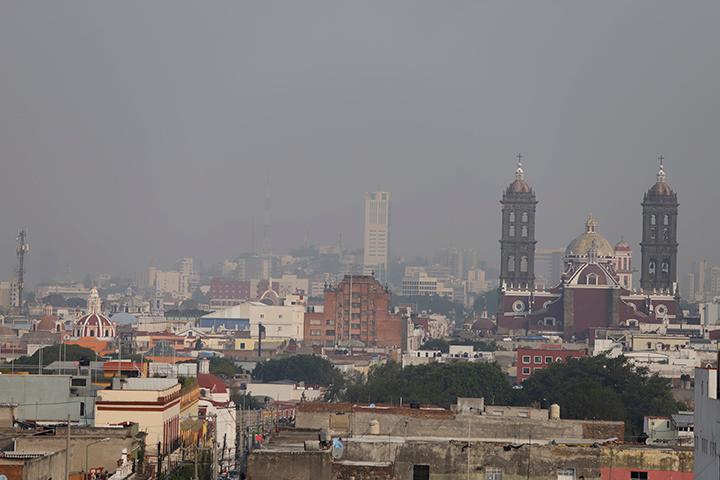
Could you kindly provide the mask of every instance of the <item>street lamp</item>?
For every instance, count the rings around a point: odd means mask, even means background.
[[[110,439],[111,438],[107,437],[93,442],[91,442],[86,445],[85,466],[84,471],[87,476],[88,470],[88,462],[89,448],[92,444],[93,445],[106,442],[110,440]]]

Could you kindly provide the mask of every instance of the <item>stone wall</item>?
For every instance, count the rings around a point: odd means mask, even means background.
[[[528,461],[530,478],[536,480],[557,480],[558,470],[575,469],[577,479],[582,476],[587,480],[599,480],[607,477],[607,472],[613,469],[618,472],[630,469],[657,471],[668,475],[673,471],[673,478],[683,479],[692,478],[692,450],[620,445],[601,447],[590,447],[550,445],[515,445],[496,443],[457,441],[406,441],[395,439],[346,439],[345,452],[341,461],[335,463],[328,452],[305,452],[255,451],[250,456],[248,474],[254,480],[348,480],[353,477],[357,480],[371,479],[392,480],[412,480],[413,465],[430,465],[431,480],[483,480],[490,469],[501,469],[505,480],[528,479]]]
[[[525,441],[529,438],[561,441],[585,439],[602,440],[614,437],[622,439],[624,435],[624,426],[622,422],[606,422],[571,420],[554,420],[468,414],[456,414],[442,410],[426,410],[393,408],[389,409],[352,408],[345,405],[317,404],[324,406],[299,407],[296,416],[296,427],[306,429],[317,429],[330,428],[330,416],[347,416],[348,429],[336,434],[343,435],[368,435],[370,431],[370,421],[378,420],[381,435],[420,437],[462,438],[489,439],[504,439],[510,441]]]

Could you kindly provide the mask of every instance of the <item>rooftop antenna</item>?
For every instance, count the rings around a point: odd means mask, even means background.
[[[24,257],[29,251],[29,246],[27,242],[27,234],[25,228],[19,230],[17,238],[17,246],[16,250],[17,256],[17,294],[18,296],[16,305],[17,313],[22,313],[23,309],[23,298],[24,278],[25,272]]]
[[[266,191],[264,207],[263,220],[263,240],[262,251],[261,253],[265,254],[270,253],[270,185],[270,175],[268,171],[266,186]]]

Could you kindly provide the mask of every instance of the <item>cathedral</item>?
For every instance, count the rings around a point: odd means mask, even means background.
[[[681,321],[677,284],[677,195],[668,184],[662,158],[656,182],[644,195],[642,206],[641,278],[639,290],[634,290],[632,283],[632,254],[630,246],[622,241],[614,246],[598,232],[598,223],[591,215],[586,220],[583,233],[571,241],[565,250],[564,269],[560,283],[550,288],[535,285],[534,264],[536,243],[535,236],[535,217],[537,203],[535,193],[526,180],[522,164],[518,162],[515,179],[506,189],[501,200],[502,209],[501,260],[497,326],[500,333],[516,335],[541,334],[560,335],[567,339],[593,337],[595,330],[611,328],[639,328],[641,324],[673,324]]]

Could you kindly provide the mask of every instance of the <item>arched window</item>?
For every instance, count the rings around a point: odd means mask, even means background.
[[[667,259],[663,261],[661,265],[661,270],[663,274],[668,274],[669,272],[669,262]]]
[[[586,276],[587,281],[587,285],[598,285],[598,275],[594,273],[591,273]]]
[[[669,224],[669,217],[668,215],[664,215],[663,220],[663,224],[666,226],[670,225]]]
[[[656,228],[654,227],[653,226],[650,230],[650,238],[654,240],[655,238],[656,240]]]
[[[509,214],[509,221],[511,222],[515,222],[515,214],[512,210]]]
[[[527,212],[523,212],[522,215],[522,222],[528,222],[528,216]]]
[[[656,215],[654,214],[653,213],[650,217],[650,224],[652,225],[656,225]]]
[[[510,237],[514,237],[515,235],[515,229],[514,225],[510,225],[509,228],[509,235]]]
[[[520,271],[524,273],[528,271],[528,257],[526,256],[522,256],[521,258],[520,267]]]
[[[651,275],[655,275],[656,269],[656,263],[654,259],[652,259],[649,261],[648,268],[648,273]]]
[[[507,268],[509,272],[514,272],[515,270],[515,256],[511,255],[508,258],[507,262],[508,262]]]
[[[521,229],[521,236],[525,238],[529,235],[528,234],[527,226],[523,225]]]
[[[668,241],[670,238],[669,230],[668,228],[664,228],[663,233],[663,240]]]

